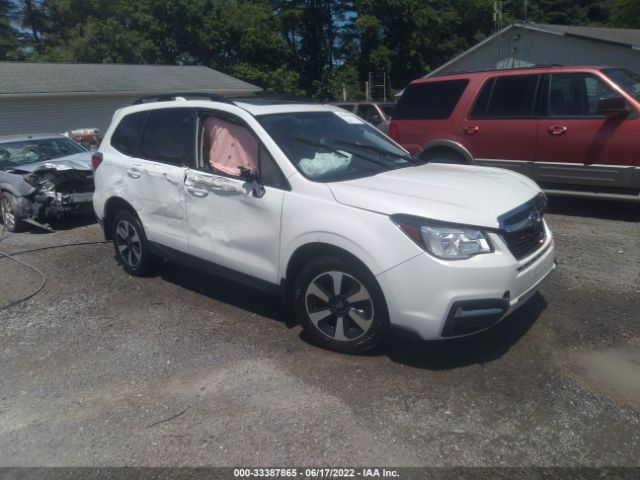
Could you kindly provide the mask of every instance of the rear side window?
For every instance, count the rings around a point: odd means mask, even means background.
[[[140,112],[126,115],[120,122],[111,138],[111,145],[120,152],[126,155],[137,156],[142,133],[147,117],[148,112]]]
[[[407,87],[398,103],[396,110],[393,116],[394,120],[411,119],[447,119],[453,111],[457,103],[469,82],[468,80],[463,79],[414,84]]]
[[[518,75],[512,76],[495,77],[486,82],[479,94],[475,105],[470,116],[474,118],[491,117],[505,118],[528,117],[533,115],[533,109],[540,75]]]
[[[143,157],[151,160],[178,165],[193,164],[195,137],[195,112],[190,109],[180,109],[154,110],[149,112],[149,116],[143,136],[141,151]]]

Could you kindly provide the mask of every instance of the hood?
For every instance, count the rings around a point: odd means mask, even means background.
[[[506,170],[496,168],[439,164],[425,165],[394,170],[365,178],[328,184],[334,196],[339,203],[388,215],[397,214],[413,215],[445,222],[494,228],[498,228],[497,217],[527,202],[541,191],[533,181],[522,175]]]
[[[40,170],[54,169],[59,170],[92,170],[91,161],[92,152],[87,151],[67,156],[57,158],[35,163],[18,166],[19,170],[29,172],[34,172]]]

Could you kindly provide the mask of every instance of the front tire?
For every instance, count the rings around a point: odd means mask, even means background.
[[[3,192],[0,196],[0,213],[4,227],[8,232],[15,233],[24,230],[26,225],[22,219],[22,215],[15,196],[8,192]]]
[[[123,210],[117,213],[114,218],[112,235],[116,257],[118,261],[126,272],[132,275],[139,276],[145,276],[153,272],[159,263],[159,259],[151,253],[150,246],[142,225],[138,218],[128,211]]]
[[[347,353],[360,353],[375,347],[386,335],[389,329],[389,322],[387,309],[382,292],[374,276],[363,266],[355,262],[333,256],[316,258],[301,270],[294,283],[294,307],[296,315],[306,332],[316,344],[332,350]]]

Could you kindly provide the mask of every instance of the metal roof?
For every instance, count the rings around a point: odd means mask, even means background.
[[[82,94],[101,93],[149,92],[160,93],[165,92],[194,90],[230,94],[254,93],[261,88],[205,66],[132,65],[126,64],[87,64],[12,62],[0,62],[0,95]]]
[[[544,24],[539,24],[538,26],[544,29],[553,31],[573,36],[595,40],[626,45],[633,47],[640,47],[640,29],[607,28],[583,26],[558,25]],[[531,26],[527,23],[517,25],[526,28]]]
[[[530,22],[516,22],[507,26],[498,32],[486,38],[429,73],[423,77],[433,76],[459,61],[468,55],[484,47],[497,38],[516,28],[522,28],[559,36],[571,36],[583,38],[590,40],[612,43],[640,50],[640,29],[632,29],[606,28],[543,24],[538,24]]]

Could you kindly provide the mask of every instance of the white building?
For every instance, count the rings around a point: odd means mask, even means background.
[[[619,66],[640,72],[640,30],[556,25],[544,25],[529,23],[514,23],[476,45],[433,71],[429,75],[492,69],[513,68],[550,64],[567,65],[596,65]]]
[[[59,133],[80,128],[99,128],[104,134],[116,109],[129,105],[137,98],[147,95],[182,92],[197,92],[241,96],[257,92],[261,88],[204,66],[127,65],[123,64],[80,64],[56,63],[0,62],[0,135],[34,133]]]

